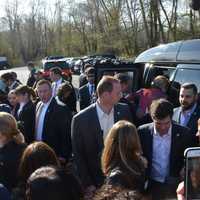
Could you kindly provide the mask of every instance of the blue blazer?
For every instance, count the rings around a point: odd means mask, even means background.
[[[196,108],[193,113],[192,113],[190,118],[187,124],[187,127],[190,128],[192,134],[196,135],[196,133],[198,129],[197,122],[200,117],[200,106],[198,105],[197,104]],[[178,107],[174,109],[173,120],[177,122],[178,123],[180,123],[181,107]]]
[[[185,127],[179,125],[173,122],[172,125],[172,129],[170,159],[170,176],[174,177],[178,177],[180,176],[180,172],[184,165],[184,150],[187,148],[197,146],[197,143],[194,135],[192,135],[189,129]],[[144,157],[147,159],[148,163],[147,171],[146,172],[147,178],[149,178],[151,172],[152,166],[152,162],[153,142],[153,136],[154,128],[153,123],[149,123],[141,126],[138,128],[138,132],[140,139]]]

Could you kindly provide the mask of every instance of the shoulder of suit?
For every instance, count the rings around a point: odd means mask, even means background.
[[[79,91],[81,91],[87,88],[87,84],[84,85],[79,88]]]
[[[179,133],[181,133],[185,134],[190,133],[190,129],[187,127],[181,125],[176,122],[173,121],[172,126],[172,128],[177,130],[181,132]]]
[[[95,103],[94,103],[89,106],[78,112],[73,118],[84,118],[90,116],[91,112],[93,112],[96,108]]]
[[[151,123],[144,124],[138,127],[138,131],[149,130],[152,128],[153,128],[153,122]]]
[[[180,106],[173,109],[175,110],[172,111],[176,112],[180,110],[182,108]]]
[[[120,103],[122,102],[118,103],[115,105],[117,108],[121,108],[126,109],[124,108],[129,108],[129,106],[125,103]]]

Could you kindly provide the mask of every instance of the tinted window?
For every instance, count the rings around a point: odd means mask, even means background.
[[[46,62],[44,65],[44,70],[48,70],[54,67],[58,67],[62,69],[68,69],[69,68],[69,64],[67,62],[63,61],[58,61],[60,62]]]
[[[170,80],[175,70],[176,69],[171,67],[153,66],[155,67],[150,67],[146,69],[148,70],[149,68],[149,72],[146,73],[145,82],[145,87],[149,87],[154,78],[159,75],[162,75],[166,77]]]
[[[132,91],[136,91],[138,88],[137,82],[138,78],[136,74],[137,74],[136,70],[131,71],[121,70],[107,70],[103,69],[105,70],[100,70],[97,72],[97,76],[98,78],[97,82],[101,79],[103,75],[108,75],[113,76],[118,73],[124,73],[128,75],[130,79],[130,92]]]
[[[177,72],[176,72],[174,81],[179,83],[180,84],[187,83],[185,82],[190,82],[196,84],[196,87],[197,85],[199,92],[200,90],[200,70],[194,69],[196,70],[192,69],[177,69]]]

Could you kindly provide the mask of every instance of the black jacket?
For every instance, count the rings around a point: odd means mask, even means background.
[[[53,148],[57,155],[57,156],[65,158],[67,160],[70,158],[71,154],[71,128],[70,130],[71,124],[71,113],[66,107],[57,104],[55,98],[53,98],[50,103],[47,110],[45,115],[43,128],[42,137],[42,141],[46,142],[49,146]],[[42,102],[38,102],[39,105]]]
[[[30,143],[33,142],[34,138],[35,122],[35,106],[32,101],[29,101],[23,108],[18,117],[18,120],[21,125],[23,128],[22,132],[25,138],[26,143]]]
[[[94,103],[74,116],[72,122],[72,143],[73,153],[75,160],[75,162],[80,179],[84,187],[92,185],[99,186],[103,183],[104,177],[101,168],[101,155],[103,147],[103,135],[97,114],[96,108],[96,104]],[[127,105],[123,104],[117,104],[114,108],[114,121],[116,122],[120,120],[127,120],[132,122],[132,119],[130,111]]]
[[[186,148],[193,147],[197,145],[195,137],[193,136],[188,128],[179,125],[175,123],[172,123],[172,131],[171,142],[170,161],[169,172],[171,177],[178,177],[180,176],[180,172],[184,165],[184,152]],[[153,123],[149,123],[151,124],[146,124],[141,126],[138,128],[138,132],[140,139],[144,156],[147,159],[148,163],[147,173],[146,174],[148,179],[150,175],[152,167],[153,139],[153,130],[154,128]]]

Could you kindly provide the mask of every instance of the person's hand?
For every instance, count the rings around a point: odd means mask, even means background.
[[[177,195],[177,199],[180,200],[185,200],[184,193],[184,182],[181,182],[178,186],[177,190],[176,191]]]
[[[91,185],[87,187],[85,191],[84,199],[88,200],[92,199],[94,194],[96,190],[96,187],[93,185]]]
[[[200,131],[198,130],[196,134],[196,136],[198,137],[199,145],[200,143]]]

